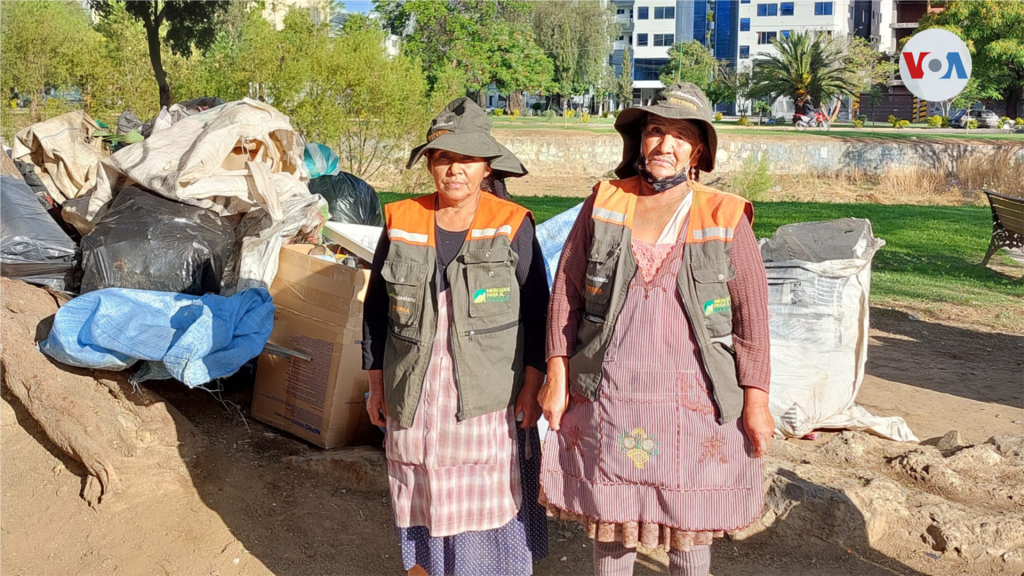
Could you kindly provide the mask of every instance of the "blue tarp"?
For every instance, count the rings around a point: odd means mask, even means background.
[[[541,247],[546,267],[549,288],[553,281],[553,277],[556,272],[564,243],[582,207],[582,203],[538,225],[536,233],[537,240]]]
[[[72,300],[58,310],[49,337],[39,345],[40,350],[59,362],[79,367],[119,371],[127,369],[140,361],[144,362],[132,381],[175,378],[192,388],[234,373],[246,362],[259,354],[268,341],[273,325],[274,306],[269,292],[262,288],[247,289],[229,298],[211,294],[200,297],[174,293],[114,288],[109,288],[88,293]]]

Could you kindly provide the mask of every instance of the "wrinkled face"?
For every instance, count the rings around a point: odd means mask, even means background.
[[[696,165],[703,149],[701,132],[697,125],[687,120],[674,120],[650,115],[643,131],[641,152],[646,160],[647,170],[657,178],[664,178],[673,176]]]
[[[491,173],[491,169],[487,161],[483,158],[468,156],[445,150],[433,150],[429,152],[428,161],[429,169],[434,180],[437,191],[453,204],[480,192],[481,182]]]

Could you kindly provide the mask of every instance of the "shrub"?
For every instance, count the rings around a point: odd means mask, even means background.
[[[864,122],[864,121],[860,119],[856,119],[852,121],[855,128],[863,128]]]
[[[504,110],[500,108],[498,108],[494,110],[494,115],[497,116],[503,116],[504,114]]]
[[[591,116],[588,112],[583,112],[581,116],[581,120],[585,123],[589,123]]]
[[[1014,120],[1006,116],[1002,116],[1004,117],[1001,117],[999,123],[999,127],[1001,128],[1009,123],[1012,127]]]
[[[550,109],[546,110],[545,110],[543,114],[548,122],[554,121],[553,120],[556,115],[555,111]]]
[[[887,120],[889,124],[895,128],[898,125],[899,119],[893,115],[890,115]]]
[[[979,125],[978,121],[974,119],[972,119],[968,121],[967,125],[968,129],[977,129]]]
[[[534,102],[531,106],[532,109],[536,112],[540,113],[543,109],[543,104],[539,102]]]
[[[743,126],[747,126],[749,123],[749,121],[746,116],[741,116],[737,121],[737,125]]]
[[[942,116],[941,119],[941,128],[950,128],[950,120],[948,116]]]
[[[937,128],[941,126],[943,118],[941,115],[935,115],[927,118],[927,125],[932,128]]]
[[[1019,117],[1015,119],[1015,126],[1019,128],[1020,127],[1024,126],[1024,118]]]
[[[576,111],[572,109],[570,109],[565,111],[565,117],[570,118],[574,117],[576,113]]]
[[[902,129],[910,126],[910,124],[911,124],[909,120],[900,120],[896,123],[895,127],[899,129]]]
[[[606,110],[601,113],[601,117],[604,118],[608,118],[610,114],[610,112]]]
[[[723,115],[721,112],[718,112],[714,114],[714,119],[717,123],[717,121],[721,121],[723,117]]]
[[[774,181],[769,171],[767,158],[756,159],[752,156],[745,159],[741,169],[732,175],[732,191],[753,202],[763,201],[768,191],[772,188]]]
[[[520,110],[518,109],[513,109],[510,115],[510,118],[513,122],[520,114]]]

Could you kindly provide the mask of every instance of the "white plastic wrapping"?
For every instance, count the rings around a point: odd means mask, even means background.
[[[770,406],[778,431],[789,437],[801,437],[816,429],[842,429],[863,430],[898,441],[918,441],[901,417],[875,417],[854,403],[863,381],[868,349],[871,261],[875,253],[886,242],[873,236],[870,221],[863,219],[842,219],[825,222],[798,223],[780,227],[772,238],[762,240],[760,246],[768,277],[771,342],[771,381]]]

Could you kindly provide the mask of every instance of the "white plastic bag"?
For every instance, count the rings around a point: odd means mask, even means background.
[[[789,437],[801,437],[816,429],[842,428],[868,431],[887,438],[902,441],[917,441],[902,418],[873,417],[854,402],[864,378],[868,347],[871,259],[886,242],[873,236],[870,221],[863,219],[841,219],[825,222],[798,223],[780,227],[772,238],[761,241],[760,246],[768,277],[771,342],[771,373],[770,406],[778,431]]]

